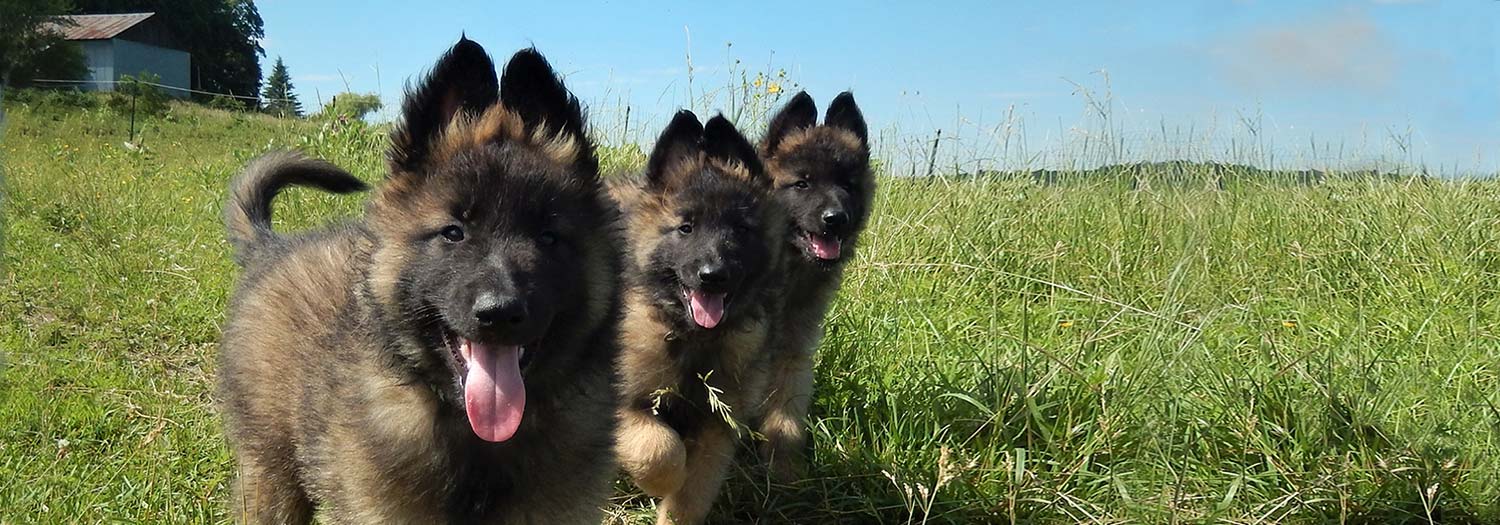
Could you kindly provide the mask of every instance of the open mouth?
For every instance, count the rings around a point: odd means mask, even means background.
[[[824,261],[836,261],[841,257],[843,240],[836,235],[812,232],[804,230],[800,232],[800,239],[806,252],[814,258]]]
[[[519,427],[524,413],[526,394],[522,373],[533,360],[535,343],[524,345],[497,345],[471,340],[455,334],[445,333],[444,339],[450,353],[462,387],[466,415],[476,436],[488,442],[502,442],[512,438]]]
[[[684,298],[687,303],[689,312],[695,324],[706,329],[711,329],[720,324],[723,318],[728,297],[728,293],[713,293],[698,289],[684,289],[683,294]]]

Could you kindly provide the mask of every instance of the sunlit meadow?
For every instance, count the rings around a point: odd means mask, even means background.
[[[803,523],[1353,523],[1500,522],[1500,183],[1484,179],[1423,177],[1392,150],[1388,165],[1267,170],[1280,164],[1250,133],[1177,141],[1169,130],[1131,140],[1110,117],[1107,94],[1089,94],[1084,104],[1090,129],[1045,152],[1025,151],[1023,124],[1012,120],[970,131],[878,130],[881,182],[873,220],[830,317],[817,369],[812,472],[803,483],[775,486],[746,461],[717,505],[716,522]],[[332,160],[371,182],[382,177],[383,125],[282,119],[175,104],[165,116],[144,120],[129,148],[127,117],[89,98],[34,95],[11,103],[2,143],[5,236],[0,281],[0,523],[224,522],[232,463],[210,401],[219,324],[235,274],[218,218],[226,181],[250,157],[273,148],[295,148]],[[795,86],[783,73],[749,71],[696,103],[721,108],[753,132]],[[592,108],[607,170],[635,169],[654,132],[622,108],[596,103]],[[277,201],[278,228],[289,232],[358,213],[361,199],[296,190]],[[608,512],[614,523],[648,523],[651,503],[622,482]],[[1128,164],[1139,159],[1197,161]]]

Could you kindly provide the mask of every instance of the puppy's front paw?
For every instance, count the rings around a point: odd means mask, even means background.
[[[677,491],[682,485],[686,476],[686,447],[676,432],[663,425],[649,425],[634,428],[620,437],[617,447],[622,466],[642,490],[653,497],[664,497]]]

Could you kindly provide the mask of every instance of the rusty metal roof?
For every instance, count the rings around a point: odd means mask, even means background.
[[[64,17],[74,22],[74,25],[55,28],[64,35],[65,40],[73,41],[110,39],[153,16],[153,12],[136,13],[89,15],[71,15]]]

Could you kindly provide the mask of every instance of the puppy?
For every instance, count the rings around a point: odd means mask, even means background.
[[[822,125],[818,125],[816,107],[806,92],[797,94],[772,120],[758,150],[773,181],[775,199],[791,217],[781,236],[788,258],[784,267],[787,290],[765,349],[772,359],[768,395],[760,409],[761,454],[768,463],[773,477],[782,481],[796,480],[804,469],[803,453],[807,438],[804,422],[808,414],[813,385],[812,356],[822,335],[822,323],[840,286],[844,270],[869,219],[876,184],[870,166],[870,147],[866,123],[851,93],[843,92],[831,102]]]
[[[751,144],[721,115],[701,125],[691,112],[680,111],[658,138],[644,174],[611,184],[611,192],[625,212],[628,243],[624,298],[625,308],[619,361],[621,408],[617,451],[622,465],[642,491],[662,499],[657,523],[701,523],[709,513],[735,453],[738,436],[752,406],[764,397],[767,357],[763,351],[781,293],[779,264],[787,220],[770,196],[770,182]]]
[[[334,523],[598,523],[616,468],[612,451],[617,406],[612,386],[618,320],[620,245],[580,106],[536,50],[517,52],[499,80],[488,54],[477,44],[464,38],[443,55],[423,81],[409,91],[388,152],[390,171],[359,219],[306,234],[280,235],[271,230],[271,200],[286,185],[304,185],[338,193],[364,189],[360,181],[331,164],[284,152],[262,156],[233,181],[224,219],[237,261],[244,269],[228,310],[218,369],[218,398],[238,470],[233,503],[236,521],[251,523],[309,523],[315,511]]]

